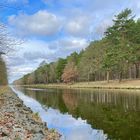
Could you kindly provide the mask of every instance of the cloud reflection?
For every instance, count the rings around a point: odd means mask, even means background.
[[[86,120],[83,120],[80,118],[77,119],[75,118],[71,115],[67,113],[66,114],[62,114],[59,110],[51,108],[43,109],[43,108],[40,103],[30,97],[26,96],[20,91],[12,87],[12,90],[23,100],[25,105],[31,108],[34,112],[38,112],[41,118],[45,123],[46,121],[49,128],[54,128],[63,135],[61,139],[62,140],[106,140],[108,135],[104,134],[103,130],[100,130],[94,129],[90,126],[92,125],[87,124]]]

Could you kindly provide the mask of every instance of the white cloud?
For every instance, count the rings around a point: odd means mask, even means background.
[[[17,0],[7,0],[7,2],[14,3],[12,2],[17,2]]]
[[[20,67],[13,67],[11,74],[18,74],[16,73],[23,75],[28,73],[34,70],[32,69],[34,68],[29,67],[25,65],[23,65],[23,66],[19,68]]]
[[[20,69],[24,68],[23,73],[27,72],[26,67],[29,71],[36,68],[41,61],[45,59],[48,62],[55,61],[59,57],[65,57],[74,51],[78,52],[88,46],[88,40],[98,39],[102,37],[104,32],[108,26],[112,24],[112,20],[113,16],[117,14],[122,10],[128,7],[133,9],[135,15],[136,12],[137,17],[140,17],[139,12],[140,14],[140,4],[138,0],[131,1],[127,0],[126,1],[118,0],[117,1],[109,0],[107,2],[102,0],[73,0],[75,1],[69,0],[53,0],[41,0],[44,1],[51,12],[44,10],[40,10],[33,14],[20,13],[17,15],[13,15],[9,17],[9,23],[10,27],[14,27],[15,31],[19,33],[28,37],[36,38],[36,40],[30,40],[21,46],[22,48],[13,58],[9,58],[10,61],[8,62],[11,68],[12,73],[14,70],[14,75],[11,76],[11,78],[21,76],[22,71],[21,73]],[[9,2],[14,3],[18,2],[19,3],[26,2],[29,0],[9,0]],[[26,12],[32,12],[38,9],[38,7],[31,7],[30,2],[29,5],[30,9]],[[44,40],[38,40],[43,37]]]
[[[19,3],[19,0],[7,0],[8,3]],[[26,0],[20,0],[20,3],[22,3],[26,4],[30,1]]]
[[[104,34],[104,33],[108,27],[112,25],[113,24],[112,19],[107,19],[103,20],[100,24],[97,25],[95,32],[98,36],[102,37]]]
[[[86,40],[87,39],[79,38],[62,38],[64,39],[59,39],[51,42],[47,42],[40,40],[30,40],[21,45],[22,49],[21,48],[18,52],[17,50],[15,55],[13,54],[7,58],[7,63],[9,67],[10,77],[10,81],[16,78],[16,79],[27,73],[31,72],[31,71],[36,69],[39,64],[44,60],[49,63],[50,62],[55,61],[60,57],[65,57],[74,51],[78,51],[78,52],[86,47],[87,47],[88,43]]]
[[[61,49],[66,50],[76,50],[80,49],[80,50],[85,48],[85,46],[86,48],[88,44],[86,40],[87,39],[77,38],[64,38],[65,39],[61,39],[59,42],[59,46],[61,46]]]
[[[47,36],[55,34],[60,30],[61,26],[61,19],[55,15],[46,11],[47,10],[41,10],[36,13],[32,15],[29,15],[21,13],[22,14],[17,15],[13,15],[9,17],[9,24],[13,26],[20,31],[21,34],[26,35],[49,35]]]
[[[92,23],[92,18],[89,16],[77,16],[68,21],[65,28],[66,32],[68,32],[70,35],[75,36],[79,36],[77,37],[82,36],[87,36],[90,32],[90,27],[92,26],[91,21]]]
[[[21,67],[17,66],[14,66],[10,68],[9,79],[10,83],[14,81],[12,80],[14,80],[18,79],[24,75],[33,71],[35,66],[33,64],[31,68],[30,64],[29,66],[25,64],[26,65],[19,66]]]

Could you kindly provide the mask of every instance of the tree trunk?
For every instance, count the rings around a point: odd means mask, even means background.
[[[88,83],[89,85],[90,77],[90,73],[88,73]]]
[[[107,83],[109,83],[110,76],[110,72],[108,70],[107,72]]]
[[[139,64],[135,64],[135,71],[136,69],[135,73],[135,77],[136,79],[139,78]]]
[[[119,84],[122,80],[122,72],[119,72]]]
[[[99,78],[99,82],[101,79],[101,72],[99,70],[99,77],[98,75]]]
[[[129,67],[129,79],[132,79],[132,69],[133,68]]]
[[[96,71],[95,74],[95,81],[97,81],[96,75]]]

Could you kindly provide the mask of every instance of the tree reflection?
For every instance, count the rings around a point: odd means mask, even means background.
[[[87,120],[87,123],[92,125],[92,128],[101,129],[107,134],[109,139],[124,139],[122,140],[131,139],[140,139],[140,134],[139,136],[140,128],[140,95],[138,94],[133,93],[129,94],[128,92],[124,93],[119,91],[96,90],[64,89],[48,89],[45,91],[33,91],[25,89],[24,92],[25,93],[33,98],[37,100],[42,104],[53,108],[58,109],[63,113],[67,113],[72,114],[75,118],[79,118],[80,116],[83,120]]]

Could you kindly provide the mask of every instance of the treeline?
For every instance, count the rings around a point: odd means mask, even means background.
[[[7,85],[8,82],[7,77],[7,72],[6,65],[2,56],[3,54],[4,56],[7,52],[8,50],[9,52],[9,44],[8,46],[9,43],[8,42],[6,28],[1,22],[0,25],[0,85]]]
[[[1,57],[0,55],[0,85],[7,85],[8,81],[7,78],[7,71],[5,63]]]
[[[31,73],[26,75],[22,78],[16,81],[15,80],[15,84],[34,84],[64,82],[66,83],[80,81],[94,81],[107,80],[109,83],[109,80],[114,80],[118,79],[119,83],[123,79],[133,79],[140,78],[140,20],[135,20],[135,16],[132,15],[132,11],[130,9],[126,9],[114,17],[112,26],[107,28],[106,32],[104,33],[104,37],[100,40],[91,42],[89,46],[84,50],[79,53],[74,52],[71,55],[64,59],[62,58],[58,59],[58,61],[47,64],[41,64],[38,69]]]
[[[0,85],[6,85],[8,84],[7,71],[6,62],[5,64],[4,57],[2,56],[7,55],[9,54],[9,52],[13,51],[13,47],[16,46],[17,42],[13,37],[12,38],[8,31],[6,26],[4,24],[0,23]]]

